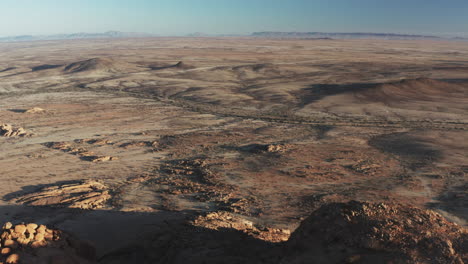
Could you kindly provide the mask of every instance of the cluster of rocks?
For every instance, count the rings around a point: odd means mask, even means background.
[[[21,127],[16,127],[16,128],[9,124],[0,124],[0,136],[7,137],[24,137],[30,135]]]
[[[379,168],[381,167],[379,164],[373,163],[371,161],[360,159],[362,160],[358,160],[355,164],[350,165],[349,168],[356,172],[361,173],[373,175],[377,173]]]
[[[239,194],[236,186],[221,181],[219,175],[211,170],[209,165],[209,161],[202,159],[188,159],[186,160],[174,160],[161,165],[160,170],[162,175],[149,181],[154,185],[165,186],[169,187],[164,190],[164,192],[172,195],[181,195],[195,199],[200,202],[213,204],[220,210],[228,211],[245,215],[258,215],[258,200],[251,196],[244,196]]]
[[[26,264],[67,264],[71,263],[78,264],[86,264],[97,263],[95,249],[88,244],[78,240],[66,233],[48,228],[44,225],[39,225],[34,223],[13,225],[9,222],[4,225],[0,238],[1,245],[0,254],[0,263],[15,264],[21,263]]]
[[[274,243],[287,241],[291,235],[291,231],[287,229],[271,228],[269,227],[259,226],[248,220],[238,215],[223,211],[209,213],[204,216],[199,216],[191,223],[195,226],[202,227],[214,230],[229,229],[234,229],[256,238],[259,239],[270,242],[274,242]]]
[[[137,147],[150,147],[154,149],[158,148],[159,144],[159,142],[157,141],[134,141],[130,142],[122,143],[119,147],[125,148],[125,149]]]
[[[85,181],[45,187],[36,192],[31,193],[15,198],[16,202],[31,206],[51,206],[85,209],[96,209],[104,207],[111,198],[112,197],[109,188],[101,182],[93,180],[87,180]]]
[[[256,153],[277,153],[284,152],[287,148],[287,146],[286,145],[278,144],[252,144],[250,145],[244,146],[242,149],[249,152]]]
[[[78,156],[83,160],[94,162],[101,162],[117,160],[118,159],[117,157],[96,155],[97,154],[85,148],[77,146],[74,146],[74,144],[66,142],[49,142],[51,143],[46,143],[45,146],[46,146],[53,149],[60,150],[67,153]],[[82,141],[76,143],[80,144],[84,142],[85,141],[81,142]]]
[[[75,140],[75,142],[81,144],[81,143],[85,143],[93,145],[102,146],[106,145],[110,145],[114,144],[113,141],[106,139],[77,139],[79,140]]]
[[[37,107],[33,107],[33,108],[25,110],[24,114],[25,113],[32,114],[39,114],[47,112],[45,111],[47,110]]]
[[[210,169],[210,161],[206,160],[193,160],[193,164],[192,166],[200,168],[201,176],[202,174],[201,180],[204,190],[199,194],[195,196],[198,199],[203,202],[209,201],[216,205],[218,210],[226,211],[247,216],[259,216],[265,206],[262,200],[252,194],[244,194],[239,191],[239,187],[235,185],[226,183],[220,180],[221,176]]]
[[[110,156],[97,156],[93,153],[89,155],[79,155],[83,158],[82,159],[96,163],[97,162],[103,162],[117,160],[118,158]]]

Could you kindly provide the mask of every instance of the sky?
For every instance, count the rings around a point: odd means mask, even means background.
[[[92,33],[111,31],[136,32],[175,36],[199,32],[210,34],[248,34],[259,31],[338,32],[370,32],[416,34],[455,35],[468,36],[468,0],[0,0],[0,36],[27,35],[40,35],[85,32]]]

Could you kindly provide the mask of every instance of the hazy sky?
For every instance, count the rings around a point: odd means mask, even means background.
[[[215,34],[242,34],[257,31],[320,31],[343,32],[380,32],[438,34],[459,34],[468,35],[468,0],[0,0],[0,36],[31,34],[34,35],[45,34],[85,32],[101,32],[112,30],[131,32],[144,32],[165,35],[179,35],[196,32]]]

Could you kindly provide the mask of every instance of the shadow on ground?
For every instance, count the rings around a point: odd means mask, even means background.
[[[164,211],[152,212],[130,212],[95,210],[89,210],[49,207],[32,207],[21,205],[0,206],[0,219],[2,223],[10,222],[14,224],[25,223],[32,223],[43,224],[51,228],[62,230],[84,241],[88,242],[96,248],[99,263],[113,264],[118,263],[188,263],[187,257],[191,257],[189,263],[268,263],[262,261],[262,254],[275,247],[275,244],[256,239],[237,230],[231,229],[212,230],[201,227],[193,226],[187,223],[196,216],[196,212],[185,211],[173,212]]]
[[[429,165],[443,156],[441,151],[432,146],[427,142],[415,136],[413,136],[408,133],[394,133],[390,134],[386,134],[372,138],[369,142],[370,145],[384,152],[393,154],[400,157],[401,161],[408,165],[408,168],[415,169]]]

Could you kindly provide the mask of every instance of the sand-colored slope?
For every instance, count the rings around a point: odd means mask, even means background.
[[[242,64],[226,66],[219,66],[203,68],[196,68],[189,71],[177,73],[174,77],[184,79],[188,79],[204,81],[219,82],[233,82],[237,83],[242,82],[249,82],[257,80],[267,80],[282,77],[290,76],[296,74],[296,71],[303,72],[304,70],[300,67],[289,65],[281,65],[270,63],[260,63],[258,64]]]
[[[352,114],[378,116],[385,116],[393,118],[405,117],[412,118],[454,119],[461,118],[467,109],[467,93],[468,87],[466,83],[453,83],[425,78],[421,78],[378,84],[327,85],[318,85],[303,91],[299,96],[305,109],[331,112],[337,114]]]
[[[420,79],[403,80],[399,82],[387,83],[379,85],[374,88],[369,89],[359,92],[354,93],[354,96],[364,102],[383,102],[390,105],[398,105],[402,103],[414,101],[430,101],[434,100],[435,102],[443,98],[454,98],[466,96],[467,87],[457,84],[445,82],[427,78],[418,78]]]
[[[94,58],[85,60],[72,63],[65,66],[64,71],[66,73],[85,73],[83,74],[90,73],[127,73],[136,71],[141,70],[138,66],[127,62],[115,59],[107,58]]]

